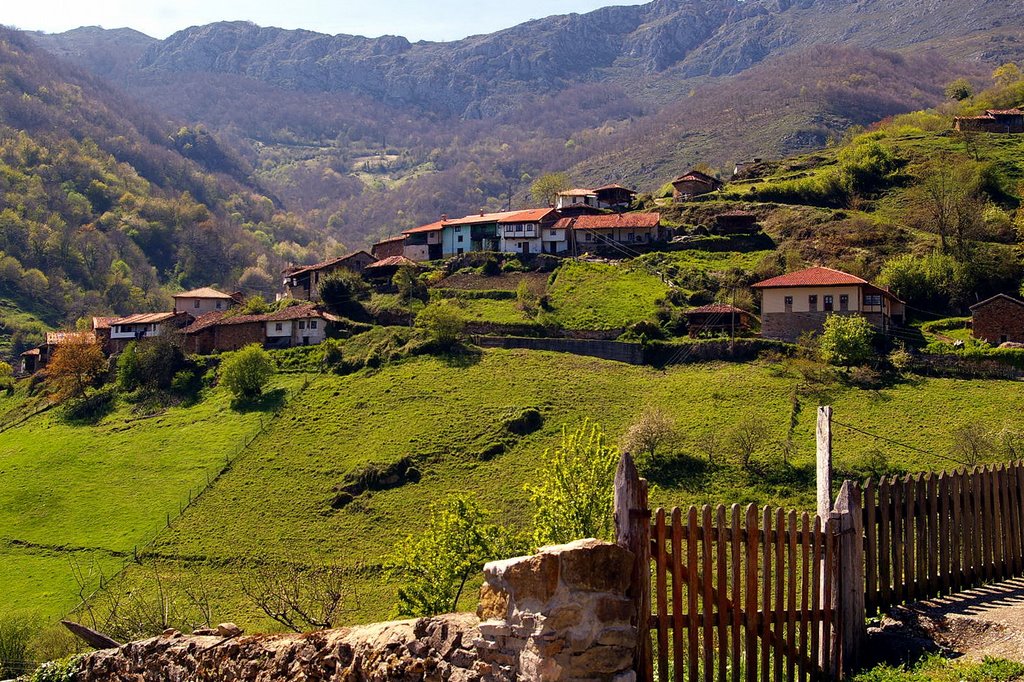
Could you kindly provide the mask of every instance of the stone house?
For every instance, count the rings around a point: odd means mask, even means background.
[[[571,239],[578,250],[608,250],[622,252],[623,247],[654,244],[665,241],[669,238],[669,230],[660,225],[660,213],[619,213],[615,214],[585,215],[569,218],[563,218],[554,224],[554,229],[565,229],[571,231]]]
[[[45,342],[37,347],[27,350],[20,354],[20,374],[32,374],[45,368],[49,362],[54,352],[60,344],[69,341],[73,341],[77,343],[96,343],[97,339],[94,331],[57,331],[46,333]]]
[[[174,312],[187,312],[194,317],[198,317],[207,313],[222,310],[226,310],[240,302],[241,294],[227,294],[209,287],[205,287],[173,295]]]
[[[378,261],[387,258],[404,255],[404,250],[406,238],[404,235],[400,235],[387,238],[377,242],[371,247],[370,252]]]
[[[442,215],[441,220],[404,231],[403,234],[405,238],[402,255],[407,258],[414,261],[426,261],[437,260],[443,258],[442,237],[444,225],[447,219],[447,215]]]
[[[548,208],[520,211],[502,218],[498,221],[501,239],[499,248],[502,252],[522,254],[534,254],[544,252],[543,232],[545,227],[553,226],[558,218],[556,210]]]
[[[972,318],[972,333],[974,337],[995,345],[1009,342],[1014,343],[1024,343],[1024,302],[1004,294],[997,295],[971,306]]]
[[[986,110],[984,115],[958,117],[954,117],[954,129],[958,131],[969,131],[1007,134],[1012,133],[1024,133],[1024,110],[1017,108],[1002,110]]]
[[[363,278],[369,282],[376,284],[379,288],[380,286],[389,287],[394,276],[402,267],[410,266],[417,267],[416,262],[401,255],[384,258],[366,267],[363,272]]]
[[[710,193],[721,189],[725,184],[716,178],[696,170],[691,171],[678,177],[671,183],[674,189],[674,200],[679,200]]]
[[[812,267],[765,280],[752,286],[762,294],[761,313],[762,337],[794,342],[805,332],[820,332],[827,316],[834,314],[863,316],[878,330],[883,333],[892,328],[903,324],[905,316],[905,304],[890,292],[851,274],[825,267]]]
[[[346,269],[356,273],[361,273],[366,266],[378,260],[365,251],[358,251],[343,256],[312,265],[288,268],[283,272],[284,286],[288,297],[302,300],[319,301],[320,297],[318,289],[321,282],[330,275],[342,269]]]
[[[711,304],[690,309],[685,312],[688,326],[689,337],[696,338],[703,335],[712,335],[727,334],[736,335],[746,333],[754,326],[756,319],[751,313],[731,305],[723,304]]]
[[[179,330],[192,322],[193,316],[186,312],[169,311],[171,312],[143,313],[115,319],[110,321],[110,353],[119,353],[132,341],[164,335]]]
[[[585,207],[599,209],[626,210],[636,198],[636,191],[630,189],[617,184],[607,184],[596,188],[576,188],[559,192],[556,196],[556,209],[563,210]]]
[[[247,315],[231,315],[226,312],[214,312],[200,317],[182,331],[186,352],[204,354],[237,350],[252,343],[257,343],[269,348],[284,348],[296,346],[320,344],[326,337],[327,326],[334,318],[311,303],[291,306],[271,313]]]

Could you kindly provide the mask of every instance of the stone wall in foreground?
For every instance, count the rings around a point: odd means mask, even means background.
[[[535,555],[487,564],[478,614],[455,614],[302,634],[247,636],[230,623],[188,635],[172,630],[156,637],[93,653],[83,659],[77,682],[308,682],[402,682],[411,681],[464,682],[561,681],[632,682],[633,652],[637,639],[632,602],[625,597],[633,562],[632,554],[622,548],[592,539],[543,549]]]

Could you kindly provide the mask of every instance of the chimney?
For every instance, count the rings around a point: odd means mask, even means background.
[[[441,221],[444,222],[448,220],[448,216],[446,213],[442,213],[441,216]]]
[[[481,217],[485,215],[485,209],[483,208],[481,208],[479,212],[479,214]]]

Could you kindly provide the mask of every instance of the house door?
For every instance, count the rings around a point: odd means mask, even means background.
[[[521,252],[524,254],[529,254],[530,252],[530,246],[529,242],[522,242],[521,245]]]
[[[302,336],[302,343],[305,347],[306,346],[310,345],[308,336],[304,336],[303,338]]]

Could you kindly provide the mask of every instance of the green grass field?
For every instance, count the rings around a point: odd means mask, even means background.
[[[668,288],[659,278],[643,268],[620,267],[606,264],[583,262],[566,262],[559,270],[556,278],[549,291],[553,319],[567,329],[611,329],[624,327],[652,317],[655,311],[654,301],[666,294]]]

